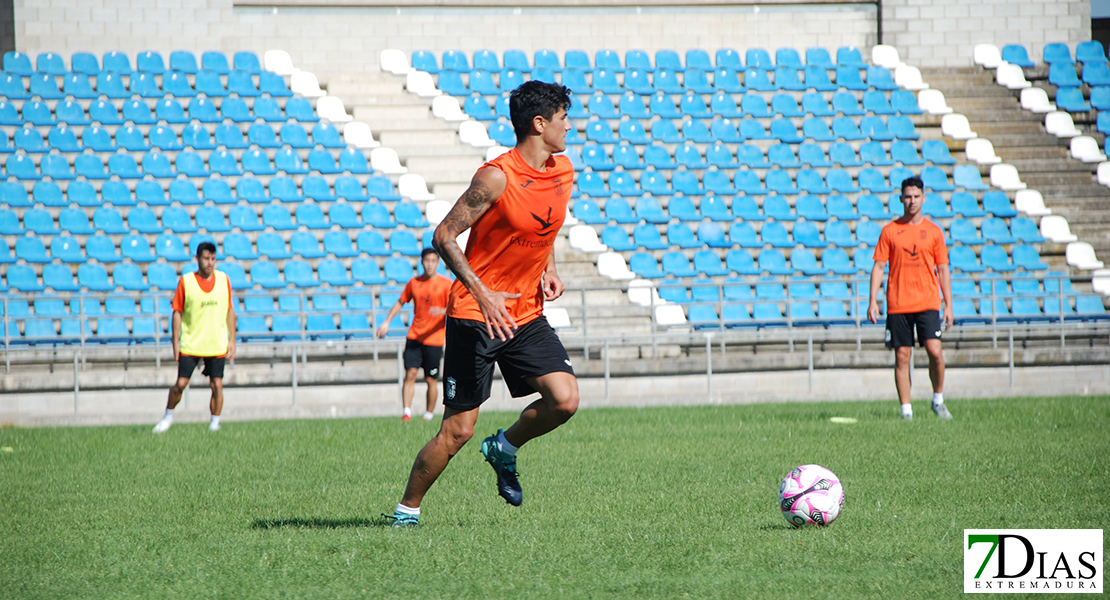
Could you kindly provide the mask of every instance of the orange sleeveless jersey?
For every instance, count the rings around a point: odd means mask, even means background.
[[[889,272],[887,286],[887,313],[892,314],[914,313],[928,310],[940,310],[940,299],[936,265],[949,264],[948,255],[943,233],[939,226],[926,218],[917,225],[902,224],[894,221],[883,227],[873,257],[876,263],[889,262]]]
[[[406,285],[400,297],[402,303],[414,302],[413,320],[406,339],[414,340],[428,346],[443,346],[445,341],[445,315],[432,315],[430,311],[432,307],[446,308],[451,283],[448,279],[437,274],[426,281],[414,276]]]
[[[529,166],[515,149],[485,164],[482,168],[498,168],[505,174],[507,181],[505,191],[470,229],[465,256],[476,274],[489,290],[521,294],[521,298],[505,300],[506,309],[519,327],[543,315],[543,296],[541,278],[559,230],[565,218],[574,172],[570,160],[564,156],[553,156],[543,173]],[[448,316],[485,322],[477,302],[461,281],[456,280],[451,289]]]

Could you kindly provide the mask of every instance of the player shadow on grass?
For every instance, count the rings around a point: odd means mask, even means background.
[[[383,517],[369,519],[363,518],[337,519],[332,518],[298,517],[279,519],[256,519],[251,525],[251,529],[264,530],[271,530],[287,528],[322,529],[340,529],[370,527],[387,527],[391,525],[390,521]]]

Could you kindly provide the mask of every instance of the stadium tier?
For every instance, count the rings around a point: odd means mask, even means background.
[[[413,53],[412,65],[430,75],[497,144],[514,145],[506,93],[528,79],[562,82],[575,94],[567,154],[578,172],[571,213],[640,277],[654,283],[662,300],[679,304],[693,327],[855,326],[866,301],[866,279],[881,225],[903,211],[897,193],[903,178],[920,174],[926,185],[925,213],[944,228],[953,262],[957,317],[962,322],[1025,322],[1103,318],[1102,298],[1079,293],[1041,257],[1038,223],[1014,210],[1011,196],[984,181],[977,166],[960,162],[924,120],[915,93],[899,87],[889,69],[865,63],[858,48],[764,51],[689,51],[683,60],[675,52],[536,52],[530,61],[523,52]],[[168,297],[201,241],[213,241],[240,300],[239,335],[246,341],[368,336],[419,267],[417,257],[432,235],[424,200],[398,190],[395,171],[383,172],[305,97],[285,77],[262,69],[257,55],[175,52],[165,61],[157,54],[91,56],[43,54],[36,58],[8,52],[0,82],[0,151],[5,153],[0,191],[0,266],[6,343],[142,343],[168,337]]]

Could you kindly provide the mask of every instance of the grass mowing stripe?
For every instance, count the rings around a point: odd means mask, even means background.
[[[493,473],[477,453],[480,437],[512,422],[515,414],[483,413],[474,440],[453,462],[424,502],[423,526],[414,530],[389,530],[377,514],[392,511],[416,452],[435,431],[436,425],[377,419],[229,423],[215,436],[201,424],[180,424],[158,437],[147,427],[0,429],[0,476],[0,596],[25,598],[96,597],[394,597],[417,598],[472,597],[537,598],[812,597],[816,587],[842,597],[942,598],[962,595],[963,528],[1098,528],[1105,520],[1101,501],[1110,498],[1110,406],[1106,397],[948,401],[957,419],[943,423],[927,413],[904,423],[890,402],[584,410],[557,432],[532,442],[519,454],[525,505],[513,509],[496,496]],[[794,530],[782,519],[775,500],[779,481],[794,465],[817,462],[835,471],[846,487],[845,512],[831,527]],[[829,423],[832,416],[856,418],[854,425]]]

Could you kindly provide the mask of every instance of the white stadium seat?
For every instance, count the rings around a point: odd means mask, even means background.
[[[1036,113],[1045,113],[1057,110],[1055,105],[1049,99],[1046,92],[1043,88],[1035,87],[1031,87],[1022,90],[1020,96],[1020,102],[1022,107]]]
[[[1030,216],[1041,216],[1052,215],[1052,210],[1045,207],[1043,197],[1039,191],[1028,189],[1020,190],[1015,193],[1014,205],[1016,209]]]
[[[1083,270],[1103,269],[1104,263],[1098,259],[1091,244],[1084,242],[1072,242],[1067,245],[1065,252],[1066,259],[1068,264]]]
[[[664,327],[677,327],[684,326],[688,323],[681,305],[673,304],[660,305],[655,306],[655,315],[657,324]]]
[[[1060,138],[1069,138],[1081,135],[1082,132],[1076,128],[1070,114],[1063,111],[1054,111],[1046,114],[1045,121],[1045,125],[1046,131]]]
[[[630,280],[635,278],[635,275],[629,270],[624,258],[621,254],[614,252],[603,252],[597,256],[597,267],[600,274],[614,280]]]
[[[1013,165],[1007,164],[996,164],[991,167],[990,174],[990,181],[992,186],[997,187],[1005,191],[1012,191],[1024,189],[1028,186],[1020,180],[1020,176],[1017,170]]]
[[[326,96],[318,99],[316,109],[319,116],[330,121],[339,123],[353,121],[352,116],[348,114],[342,100],[338,97],[334,96]]]
[[[997,67],[995,75],[997,83],[1011,89],[1023,89],[1031,87],[1031,83],[1026,80],[1022,68],[1013,64],[1003,62]]]
[[[923,81],[920,70],[914,66],[902,64],[895,69],[895,82],[904,89],[915,91],[928,89],[931,86]]]
[[[452,205],[446,201],[442,200],[432,200],[427,203],[425,209],[425,218],[433,226],[438,225],[450,210]]]
[[[298,70],[290,75],[290,88],[294,93],[299,94],[307,98],[322,97],[327,94],[319,86],[318,80],[314,73]]]
[[[398,182],[398,192],[404,197],[409,198],[415,201],[427,201],[434,200],[435,196],[428,191],[426,183],[423,177],[419,174],[407,173],[400,176]]]
[[[396,151],[391,148],[382,147],[371,150],[370,157],[371,167],[376,171],[380,171],[385,174],[400,174],[408,172],[407,168],[401,165]]]
[[[893,46],[880,44],[872,47],[872,63],[886,68],[892,70],[896,69],[903,64],[900,58],[898,50]]]
[[[974,161],[980,165],[993,164],[997,164],[1001,162],[1001,158],[996,155],[992,143],[988,140],[984,138],[975,138],[967,140],[965,147],[965,153],[968,159]]]
[[[996,69],[1002,62],[1001,53],[999,49],[995,44],[978,44],[974,47],[973,52],[974,62],[988,69]]]
[[[506,153],[510,151],[511,149],[507,147],[499,145],[495,145],[487,149],[486,154],[486,162],[491,161]]]
[[[921,109],[933,115],[938,115],[951,114],[953,109],[947,105],[943,92],[935,89],[922,89],[918,94],[918,104]]]
[[[1042,218],[1040,222],[1040,232],[1042,236],[1053,242],[1062,243],[1076,242],[1079,238],[1071,233],[1069,225],[1067,221],[1064,217],[1056,215],[1050,215]]]
[[[273,72],[279,75],[286,76],[292,75],[296,70],[292,62],[290,55],[284,50],[267,50],[264,55],[264,61],[265,70]]]
[[[550,326],[555,329],[573,328],[567,309],[562,307],[545,307],[543,312]]]
[[[600,242],[596,232],[591,226],[585,225],[576,225],[570,228],[569,235],[569,242],[572,247],[585,252],[603,252],[608,250],[608,246]]]
[[[1093,163],[1106,161],[1107,157],[1102,151],[1098,143],[1094,138],[1084,135],[1072,137],[1070,144],[1070,155],[1074,158],[1080,160],[1085,163]]]
[[[432,111],[435,116],[439,117],[451,122],[460,122],[465,121],[470,118],[462,111],[458,101],[454,97],[446,95],[441,95],[433,99],[432,104]]]
[[[650,281],[642,279],[634,279],[629,282],[628,293],[628,297],[630,302],[646,307],[648,306],[666,304],[666,301],[659,297],[658,293],[654,285]]]
[[[1096,172],[1096,176],[1099,183],[1106,186],[1110,186],[1110,162],[1103,162],[1098,165]]]
[[[459,124],[459,133],[461,141],[476,147],[490,147],[496,144],[489,137],[485,125],[475,120],[467,120]]]
[[[966,140],[978,137],[977,133],[971,130],[967,117],[962,114],[956,113],[944,115],[942,118],[941,125],[942,133],[946,136],[959,140]]]
[[[406,75],[406,82],[405,86],[407,90],[421,97],[436,97],[442,95],[442,91],[437,88],[431,74],[423,71],[413,70]]]
[[[380,146],[380,143],[374,139],[371,129],[368,124],[361,122],[350,122],[344,126],[343,132],[344,140],[348,145],[352,145],[358,148],[376,148]]]
[[[412,70],[407,57],[402,50],[394,49],[386,49],[381,52],[380,57],[380,68],[385,71],[388,71],[396,75],[405,75]]]

